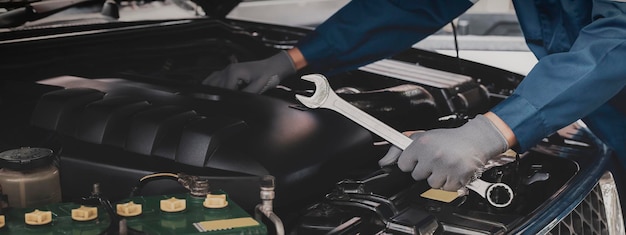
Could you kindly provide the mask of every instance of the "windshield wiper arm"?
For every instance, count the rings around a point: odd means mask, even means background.
[[[48,16],[79,4],[86,2],[95,1],[93,0],[54,0],[50,1],[46,1],[33,3],[24,7],[19,8],[0,14],[0,28],[4,28],[20,26],[27,22],[37,20]]]

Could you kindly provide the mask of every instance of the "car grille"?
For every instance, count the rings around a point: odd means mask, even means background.
[[[609,234],[609,227],[607,218],[600,184],[597,184],[581,203],[554,228],[548,234],[570,234],[574,235],[591,234]]]
[[[610,172],[605,172],[591,192],[585,198],[575,209],[555,226],[548,234],[625,234],[622,211],[619,201],[619,196],[613,176]]]

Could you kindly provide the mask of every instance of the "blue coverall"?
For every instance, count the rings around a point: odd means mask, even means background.
[[[606,0],[513,0],[515,8],[525,38],[529,47],[539,60],[512,95],[491,110],[510,126],[518,141],[518,150],[524,151],[538,143],[541,139],[581,118],[618,156],[622,165],[626,165],[626,2]],[[297,45],[310,66],[334,72],[350,70],[371,62],[396,54],[438,30],[472,6],[473,2],[457,0],[353,0],[301,41]]]

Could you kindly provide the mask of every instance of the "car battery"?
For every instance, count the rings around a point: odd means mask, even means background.
[[[34,208],[14,208],[7,211],[4,216],[5,225],[0,228],[0,234],[18,234],[22,235],[35,234],[117,234],[117,231],[127,231],[127,234],[181,234],[267,234],[267,228],[263,223],[258,222],[234,202],[222,190],[216,190],[205,198],[192,196],[188,194],[181,194],[131,197],[112,204],[108,209],[102,205],[81,205],[73,203],[63,203],[51,204]],[[112,218],[125,222],[117,225],[111,224]],[[111,227],[117,228],[112,232]]]
[[[487,89],[469,76],[432,69],[413,63],[389,59],[383,59],[359,68],[362,71],[390,78],[398,79],[423,86],[431,93],[435,100],[441,116],[453,114],[462,113],[474,114],[486,111],[485,104],[489,104],[489,94]]]

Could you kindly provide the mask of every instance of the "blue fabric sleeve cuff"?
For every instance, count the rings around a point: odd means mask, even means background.
[[[330,58],[334,51],[336,51],[326,40],[325,38],[316,31],[313,31],[304,38],[300,40],[296,46],[300,51],[306,60],[308,65],[315,69],[325,58]]]
[[[540,112],[524,98],[518,95],[514,94],[490,110],[503,120],[513,131],[517,140],[519,146],[518,151],[525,151],[540,142],[544,138],[552,133],[547,133],[545,118],[541,112]]]

